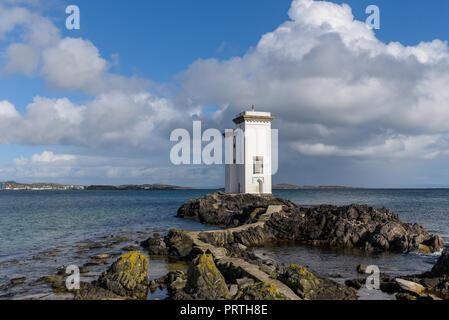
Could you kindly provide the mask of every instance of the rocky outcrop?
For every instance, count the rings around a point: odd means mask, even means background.
[[[300,207],[289,201],[277,198],[243,194],[239,195],[230,195],[222,193],[217,193],[195,200],[189,201],[178,210],[178,217],[194,217],[205,223],[224,226],[233,232],[202,233],[201,237],[204,241],[216,245],[239,243],[249,247],[260,246],[277,241],[291,241],[314,245],[348,248],[361,248],[368,252],[379,251],[386,251],[403,253],[412,252],[432,253],[441,250],[444,246],[444,242],[441,237],[431,234],[424,228],[416,224],[404,223],[400,221],[398,215],[386,209],[377,209],[364,205],[336,206],[324,205],[308,208]],[[256,224],[266,214],[268,206],[279,206],[283,209],[274,214],[269,215],[263,223]],[[255,225],[251,228],[239,229],[234,226]]]
[[[230,299],[230,293],[223,276],[216,266],[212,255],[203,253],[193,260],[187,272],[187,282],[184,291],[195,299],[204,300],[217,300]]]
[[[177,216],[183,218],[189,218],[198,220],[202,223],[224,227],[234,227],[255,222],[261,214],[263,214],[266,208],[271,205],[279,205],[294,209],[296,206],[293,202],[284,199],[276,198],[272,196],[263,196],[248,194],[228,194],[221,192],[217,192],[195,200],[189,200],[183,206],[178,209]]]
[[[148,258],[144,255],[138,252],[128,252],[115,261],[110,268],[101,275],[95,285],[112,292],[119,296],[135,299],[146,299],[148,291],[149,276],[148,275],[149,265]]]
[[[379,210],[365,205],[354,205],[339,207],[326,205],[309,208],[302,208],[286,210],[280,213],[275,214],[267,221],[266,226],[277,239],[295,241],[315,245],[323,245],[346,248],[361,248],[368,252],[377,251],[405,252],[418,251],[425,245],[431,252],[439,251],[445,244],[441,237],[431,234],[424,228],[416,224],[402,223],[397,215],[386,209]]]

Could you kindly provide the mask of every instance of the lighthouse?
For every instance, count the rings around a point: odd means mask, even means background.
[[[271,123],[274,119],[270,112],[257,112],[254,107],[249,111],[245,111],[237,115],[233,121],[237,127],[233,130],[228,130],[225,134],[226,138],[226,143],[225,150],[227,158],[225,169],[225,193],[272,194],[272,168],[271,145]]]

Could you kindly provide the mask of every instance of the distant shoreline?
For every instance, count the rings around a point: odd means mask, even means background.
[[[309,189],[366,189],[364,188],[359,187],[341,186],[299,186],[287,184],[277,184],[272,187],[273,190],[290,190]]]
[[[93,185],[89,186],[73,185],[66,185],[50,183],[39,183],[27,184],[12,182],[0,182],[0,191],[61,191],[84,190],[145,190],[149,191],[154,190],[192,190],[195,188],[176,186],[172,185],[158,184],[130,185],[112,186],[114,185]]]

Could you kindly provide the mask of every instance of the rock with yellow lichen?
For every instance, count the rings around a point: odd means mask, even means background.
[[[294,264],[289,265],[291,266],[286,267],[282,267],[279,277],[279,279],[292,289],[297,295],[303,299],[308,300],[314,299],[317,295],[321,285],[321,281],[314,275],[305,268]]]
[[[132,251],[125,254],[115,261],[109,269],[100,276],[96,284],[98,286],[111,291],[117,295],[128,298],[135,299],[142,299],[140,300],[147,299],[149,278],[148,274],[149,266],[149,262],[147,257],[141,253]]]
[[[195,299],[200,300],[217,300],[230,299],[230,293],[223,276],[216,266],[212,255],[203,253],[203,254],[197,256],[192,262],[187,273],[187,283],[185,288],[185,292]]]
[[[265,282],[259,282],[252,284],[248,285],[241,288],[233,298],[233,299],[238,300],[289,300],[281,293],[279,291],[274,284]]]

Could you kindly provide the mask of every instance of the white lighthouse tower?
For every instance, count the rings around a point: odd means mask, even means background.
[[[271,145],[271,123],[274,119],[270,112],[256,112],[253,106],[251,111],[245,111],[239,114],[233,121],[236,125],[236,129],[225,132],[226,140],[226,155],[230,154],[234,156],[226,162],[225,177],[226,175],[225,189],[226,193],[272,194],[272,168]],[[232,135],[232,139],[228,138]]]

